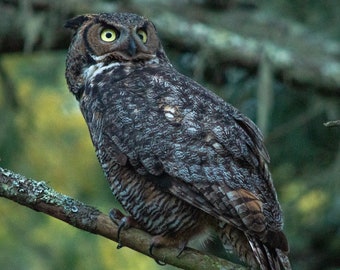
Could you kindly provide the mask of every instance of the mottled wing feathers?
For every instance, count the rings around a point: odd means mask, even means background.
[[[113,141],[128,158],[133,167],[141,174],[161,175],[165,173],[174,177],[174,183],[170,189],[171,193],[221,220],[227,221],[246,230],[261,233],[266,228],[266,218],[264,217],[262,205],[265,201],[275,198],[264,164],[269,160],[268,155],[262,143],[262,135],[253,123],[242,115],[234,108],[190,79],[178,73],[152,70],[149,75],[145,69],[145,76],[150,80],[146,89],[140,88],[131,75],[127,81],[123,80],[119,82],[130,90],[118,93],[125,96],[121,98],[116,98],[117,102],[123,100],[126,104],[124,109],[112,113],[107,116],[106,128],[111,128],[119,123],[116,129],[106,133],[114,134]],[[262,192],[267,191],[269,186],[269,193],[260,197]],[[111,104],[115,109],[123,104]],[[196,196],[189,196],[192,192]],[[163,181],[161,176],[158,181]],[[186,92],[190,89],[190,95]]]
[[[261,160],[262,158],[265,162],[269,163],[270,160],[269,155],[263,143],[263,137],[260,131],[256,125],[247,118],[237,115],[239,116],[235,116],[235,120],[239,127],[243,129],[244,132],[248,135],[248,139],[243,143],[246,143],[251,151],[252,151],[254,156]]]
[[[170,192],[186,201],[192,205],[213,216],[218,220],[226,222],[246,231],[248,230],[254,233],[262,233],[266,228],[266,221],[263,213],[262,202],[252,193],[243,189],[234,190],[229,189],[227,185],[219,185],[215,183],[207,184],[209,183],[198,183],[194,185],[186,183],[177,179],[173,179],[173,183],[169,188]],[[230,191],[222,190],[226,189]]]

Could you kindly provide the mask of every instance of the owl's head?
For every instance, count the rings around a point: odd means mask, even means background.
[[[103,13],[99,14],[93,14],[81,15],[67,21],[65,27],[75,31],[68,53],[66,75],[70,90],[77,96],[83,86],[84,78],[83,74],[86,69],[99,63],[103,66],[114,63],[121,64],[136,64],[146,62],[155,59],[159,64],[168,62],[167,58],[165,54],[159,39],[154,24],[147,19],[139,15],[128,13]]]

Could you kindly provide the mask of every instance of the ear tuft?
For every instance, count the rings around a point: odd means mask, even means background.
[[[65,28],[70,28],[68,29],[76,30],[86,21],[92,18],[93,18],[93,16],[89,14],[90,15],[80,15],[70,19],[66,21],[66,23],[64,25]]]

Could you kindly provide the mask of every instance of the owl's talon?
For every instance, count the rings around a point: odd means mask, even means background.
[[[153,257],[155,261],[157,264],[162,266],[166,265],[166,263],[158,260],[159,259],[154,258],[154,253],[153,255],[153,251],[152,253],[154,246],[155,248],[155,243],[152,243],[149,248],[149,253],[151,257]]]
[[[118,246],[117,244],[117,249],[119,249],[123,247],[120,236],[123,229],[127,229],[131,227],[135,227],[138,228],[138,226],[134,219],[130,216],[126,216],[121,213],[118,209],[111,209],[109,213],[109,216],[112,221],[116,224],[118,225],[117,236]]]
[[[154,257],[152,256],[154,256],[152,250],[153,252],[154,244],[155,243],[152,243],[149,248],[149,252],[150,256]]]
[[[179,253],[178,253],[176,257],[179,258],[181,254],[182,254],[186,247],[187,243],[188,242],[183,242],[180,247]]]
[[[123,218],[122,219],[117,231],[117,238],[118,242],[117,249],[119,249],[123,247],[122,243],[121,242],[120,236],[122,228],[123,229],[128,229],[128,227],[126,227],[126,221],[125,217]]]
[[[164,262],[160,261],[156,259],[154,259],[157,264],[161,266],[165,266],[167,264]]]
[[[123,247],[123,245],[121,243],[120,235],[123,228],[125,229],[129,229],[128,228],[126,224],[127,223],[125,217],[121,220],[121,222],[118,228],[117,233],[118,244],[117,249],[119,249]]]

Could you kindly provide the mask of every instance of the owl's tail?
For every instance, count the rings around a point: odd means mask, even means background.
[[[281,250],[282,249],[272,247],[272,245],[268,245],[261,242],[260,240],[253,236],[247,235],[243,232],[236,228],[227,224],[226,224],[221,232],[221,239],[224,246],[227,252],[234,251],[242,261],[249,265],[252,269],[271,270],[291,270],[290,263],[286,252]],[[282,235],[284,237],[283,232]]]

